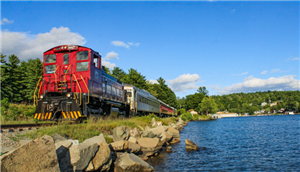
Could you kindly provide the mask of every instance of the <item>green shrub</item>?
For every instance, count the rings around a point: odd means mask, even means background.
[[[194,114],[193,117],[194,122],[195,121],[199,119],[200,116],[198,114]]]
[[[177,112],[178,115],[181,115],[187,112],[186,111],[185,109],[179,109]]]
[[[184,115],[183,113],[181,117],[183,121],[189,121],[193,120],[193,117],[191,113],[184,113]]]

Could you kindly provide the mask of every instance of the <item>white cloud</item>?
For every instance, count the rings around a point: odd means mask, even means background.
[[[237,74],[232,74],[235,76],[240,76],[248,74],[248,72],[243,72],[245,73]]]
[[[221,90],[220,86],[221,88],[221,85],[219,84],[217,85],[212,85],[208,87],[212,88],[212,90]]]
[[[277,90],[296,90],[300,89],[300,81],[294,78],[296,76],[291,75],[287,75],[287,76],[278,77],[278,78],[273,77],[266,79],[255,78],[251,76],[245,79],[243,83],[239,83],[228,86],[217,93],[219,94],[226,94],[242,92],[251,92],[258,91]]]
[[[9,55],[14,54],[18,56],[22,60],[27,60],[30,58],[42,58],[43,52],[49,49],[59,45],[66,45],[71,44],[80,45],[84,45],[86,41],[84,37],[77,33],[71,32],[68,27],[62,27],[58,28],[54,27],[49,32],[45,33],[40,33],[36,35],[20,32],[1,31],[0,38],[3,42],[0,42],[0,47],[2,47],[2,54]],[[1,37],[2,34],[2,39]]]
[[[130,42],[126,43],[121,41],[112,41],[111,44],[115,46],[125,47],[125,48],[129,49],[130,47],[131,46],[135,46],[137,47],[141,44],[140,43],[136,43]]]
[[[149,83],[155,84],[159,84],[157,80],[151,79],[147,81],[151,82]]]
[[[138,47],[140,44],[141,43],[138,43],[128,42],[129,45]]]
[[[271,73],[274,73],[281,72],[281,69],[273,69],[272,68]]]
[[[10,24],[14,23],[14,21],[12,20],[6,19],[8,18],[3,18],[1,22],[1,25]]]
[[[117,64],[109,62],[104,60],[103,58],[102,61],[102,65],[110,69],[112,69],[117,66],[115,65]]]
[[[267,73],[269,71],[264,71],[260,73],[263,74],[263,75]]]
[[[236,11],[236,9],[234,9],[230,11],[230,14],[234,14]]]
[[[167,80],[167,81],[169,84],[171,89],[175,92],[183,92],[190,89],[196,89],[200,86],[195,85],[196,82],[200,80],[201,77],[197,74],[184,74],[172,80]]]
[[[115,51],[110,51],[112,52],[107,53],[105,57],[105,60],[108,60],[119,59],[119,54],[114,52]]]
[[[129,45],[121,41],[112,41],[111,44],[115,46],[119,46],[127,48],[129,48]]]
[[[299,61],[299,57],[296,57],[291,60],[295,61]]]

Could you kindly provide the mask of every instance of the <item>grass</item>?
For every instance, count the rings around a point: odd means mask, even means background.
[[[103,133],[108,143],[112,142],[112,138],[106,136],[112,133],[114,127],[121,126],[125,126],[131,129],[140,126],[144,127],[149,125],[153,117],[158,121],[162,121],[163,125],[167,125],[171,122],[176,122],[177,118],[173,117],[169,118],[160,118],[154,115],[148,115],[150,116],[135,117],[124,119],[90,119],[85,122],[87,123],[75,124],[70,125],[64,122],[54,126],[48,127],[41,127],[37,130],[31,132],[24,135],[23,136],[33,139],[41,137],[46,134],[52,136],[55,132],[63,136],[66,136],[71,139],[79,140],[80,143],[87,139],[100,134]]]

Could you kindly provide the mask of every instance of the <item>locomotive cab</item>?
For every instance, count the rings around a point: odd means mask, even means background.
[[[89,116],[110,115],[112,112],[120,114],[126,114],[126,111],[129,111],[129,107],[124,96],[124,90],[123,83],[109,75],[102,69],[101,60],[101,56],[98,52],[86,47],[74,45],[61,45],[44,52],[44,70],[42,79],[38,83],[36,88],[37,92],[34,96],[34,103],[36,106],[36,111],[35,118],[39,120],[59,120],[57,119],[74,120],[83,119]]]

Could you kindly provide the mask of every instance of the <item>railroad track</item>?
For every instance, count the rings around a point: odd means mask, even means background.
[[[1,125],[1,133],[4,132],[11,132],[20,131],[33,130],[37,129],[42,126],[44,127],[45,126],[49,126],[56,125],[56,123],[33,123],[31,124],[5,124]]]

